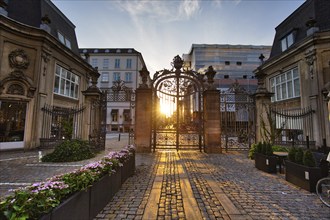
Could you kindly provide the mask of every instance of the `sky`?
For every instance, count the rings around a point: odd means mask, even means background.
[[[275,34],[275,28],[302,4],[305,0],[51,0],[76,27],[76,32],[79,48],[133,48],[141,53],[151,74],[163,69],[171,69],[171,63],[174,56],[189,53],[193,44],[220,44],[243,45],[272,45]]]

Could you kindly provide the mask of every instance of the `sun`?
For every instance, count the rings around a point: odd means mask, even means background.
[[[166,116],[166,117],[170,117],[173,113],[173,109],[171,105],[165,103],[161,103],[160,108],[160,112]]]

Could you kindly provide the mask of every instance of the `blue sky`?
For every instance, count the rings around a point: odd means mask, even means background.
[[[275,32],[275,27],[279,24],[304,2],[304,0],[123,0],[119,1],[115,0],[51,0],[75,25],[79,48],[133,48],[142,53],[148,68],[151,73],[165,68],[170,69],[170,63],[174,56],[189,52],[192,44],[213,44],[272,45]]]

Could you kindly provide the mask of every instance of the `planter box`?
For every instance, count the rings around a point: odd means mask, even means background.
[[[78,192],[74,194],[70,197],[64,201],[57,207],[53,209],[50,213],[46,214],[39,219],[44,220],[84,220],[93,219],[110,201],[113,197],[119,190],[122,184],[122,183],[126,181],[128,177],[134,175],[135,169],[135,155],[133,155],[122,165],[124,166],[120,168],[113,174],[104,176],[85,191]]]
[[[128,161],[125,162],[121,168],[121,182],[122,184],[130,177],[134,175],[135,169],[135,155],[131,156],[128,160]]]
[[[115,194],[120,189],[121,185],[121,173],[120,168],[116,173],[102,177],[98,182],[96,182],[91,186],[90,191],[90,200],[89,215],[89,219],[93,219],[109,202]]]
[[[289,182],[310,192],[315,192],[316,190],[316,185],[318,180],[326,176],[327,176],[328,171],[328,167],[326,166],[321,168],[319,167],[309,167],[285,160],[286,172],[285,177],[288,182]]]
[[[268,173],[275,173],[277,172],[277,168],[278,158],[275,156],[267,156],[259,153],[255,153],[255,167],[258,169]]]
[[[89,218],[89,213],[90,189],[85,190],[87,191],[81,191],[76,193],[70,197],[62,203],[51,212],[51,219],[72,220],[88,220]]]

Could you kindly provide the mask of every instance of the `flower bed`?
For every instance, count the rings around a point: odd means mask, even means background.
[[[94,163],[88,164],[81,168],[72,172],[52,177],[44,182],[37,183],[14,191],[14,195],[6,197],[0,203],[0,219],[59,219],[63,219],[69,204],[70,215],[66,218],[75,219],[92,219],[107,203],[119,189],[122,183],[122,176],[127,174],[122,172],[121,167],[130,164],[130,176],[136,167],[132,163],[135,159],[135,148],[132,146],[128,146],[120,152],[111,152],[101,160]],[[80,198],[76,200],[82,203],[84,213],[82,218],[82,208],[76,205],[72,205],[78,202],[70,203],[74,198]],[[77,207],[76,212],[74,207]]]

